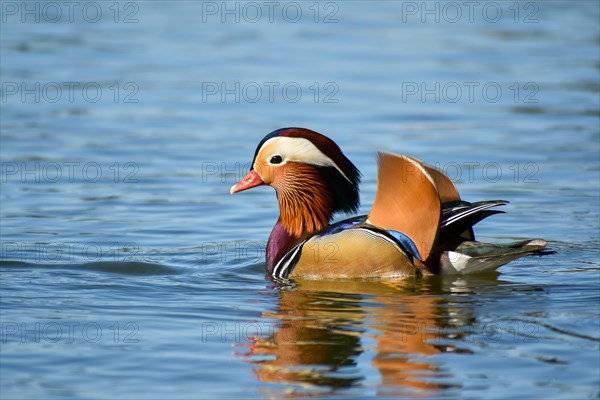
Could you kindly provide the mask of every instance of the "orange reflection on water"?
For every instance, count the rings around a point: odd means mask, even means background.
[[[396,387],[403,396],[413,396],[430,395],[440,388],[439,384],[427,382],[440,369],[435,363],[427,361],[427,357],[436,354],[441,351],[427,342],[432,337],[426,332],[437,327],[440,316],[439,297],[425,293],[414,294],[408,291],[404,282],[391,283],[356,281],[306,281],[298,281],[295,288],[281,290],[277,312],[262,314],[265,319],[278,321],[278,327],[267,337],[254,338],[246,355],[248,361],[255,365],[255,374],[260,381],[300,386],[309,390],[332,391],[362,384],[367,379],[357,366],[357,358],[366,352],[372,354],[372,366],[379,374],[381,382],[375,383],[380,387]]]

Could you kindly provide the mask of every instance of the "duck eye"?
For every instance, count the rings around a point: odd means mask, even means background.
[[[272,164],[279,164],[283,161],[281,156],[279,155],[275,155],[271,157],[270,162]]]

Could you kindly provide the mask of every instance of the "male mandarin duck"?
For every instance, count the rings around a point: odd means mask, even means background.
[[[275,189],[279,205],[280,215],[269,237],[266,252],[266,264],[271,275],[276,278],[336,279],[341,278],[393,278],[402,276],[467,273],[491,271],[521,256],[550,254],[543,239],[536,239],[504,244],[488,244],[476,242],[472,226],[490,215],[503,212],[489,209],[509,202],[500,200],[471,203],[462,201],[454,184],[444,173],[412,157],[387,153],[378,153],[379,168],[376,198],[369,214],[329,224],[335,213],[357,212],[359,205],[359,192],[360,172],[342,152],[335,142],[322,134],[303,128],[283,128],[267,134],[257,146],[250,171],[240,182],[231,187],[231,194],[262,185],[269,185]]]

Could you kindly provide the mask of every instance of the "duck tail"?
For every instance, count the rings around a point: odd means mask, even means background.
[[[467,274],[491,272],[503,265],[516,259],[527,256],[541,256],[556,253],[547,248],[547,242],[542,239],[532,239],[530,240],[520,241],[501,244],[493,244],[470,241],[466,241],[461,244],[453,251],[446,251],[442,253],[440,261],[441,267],[441,274],[449,275],[456,274]]]

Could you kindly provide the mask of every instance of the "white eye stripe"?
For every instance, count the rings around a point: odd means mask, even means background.
[[[332,159],[327,156],[322,152],[308,139],[295,137],[275,137],[266,141],[261,148],[259,152],[259,157],[271,165],[282,165],[288,162],[301,162],[314,165],[328,167],[335,167],[349,182],[350,180]],[[280,164],[271,164],[270,161],[272,157],[277,155],[281,156],[283,160]],[[267,157],[262,158],[262,155],[266,150]],[[259,162],[258,157],[256,162]]]

